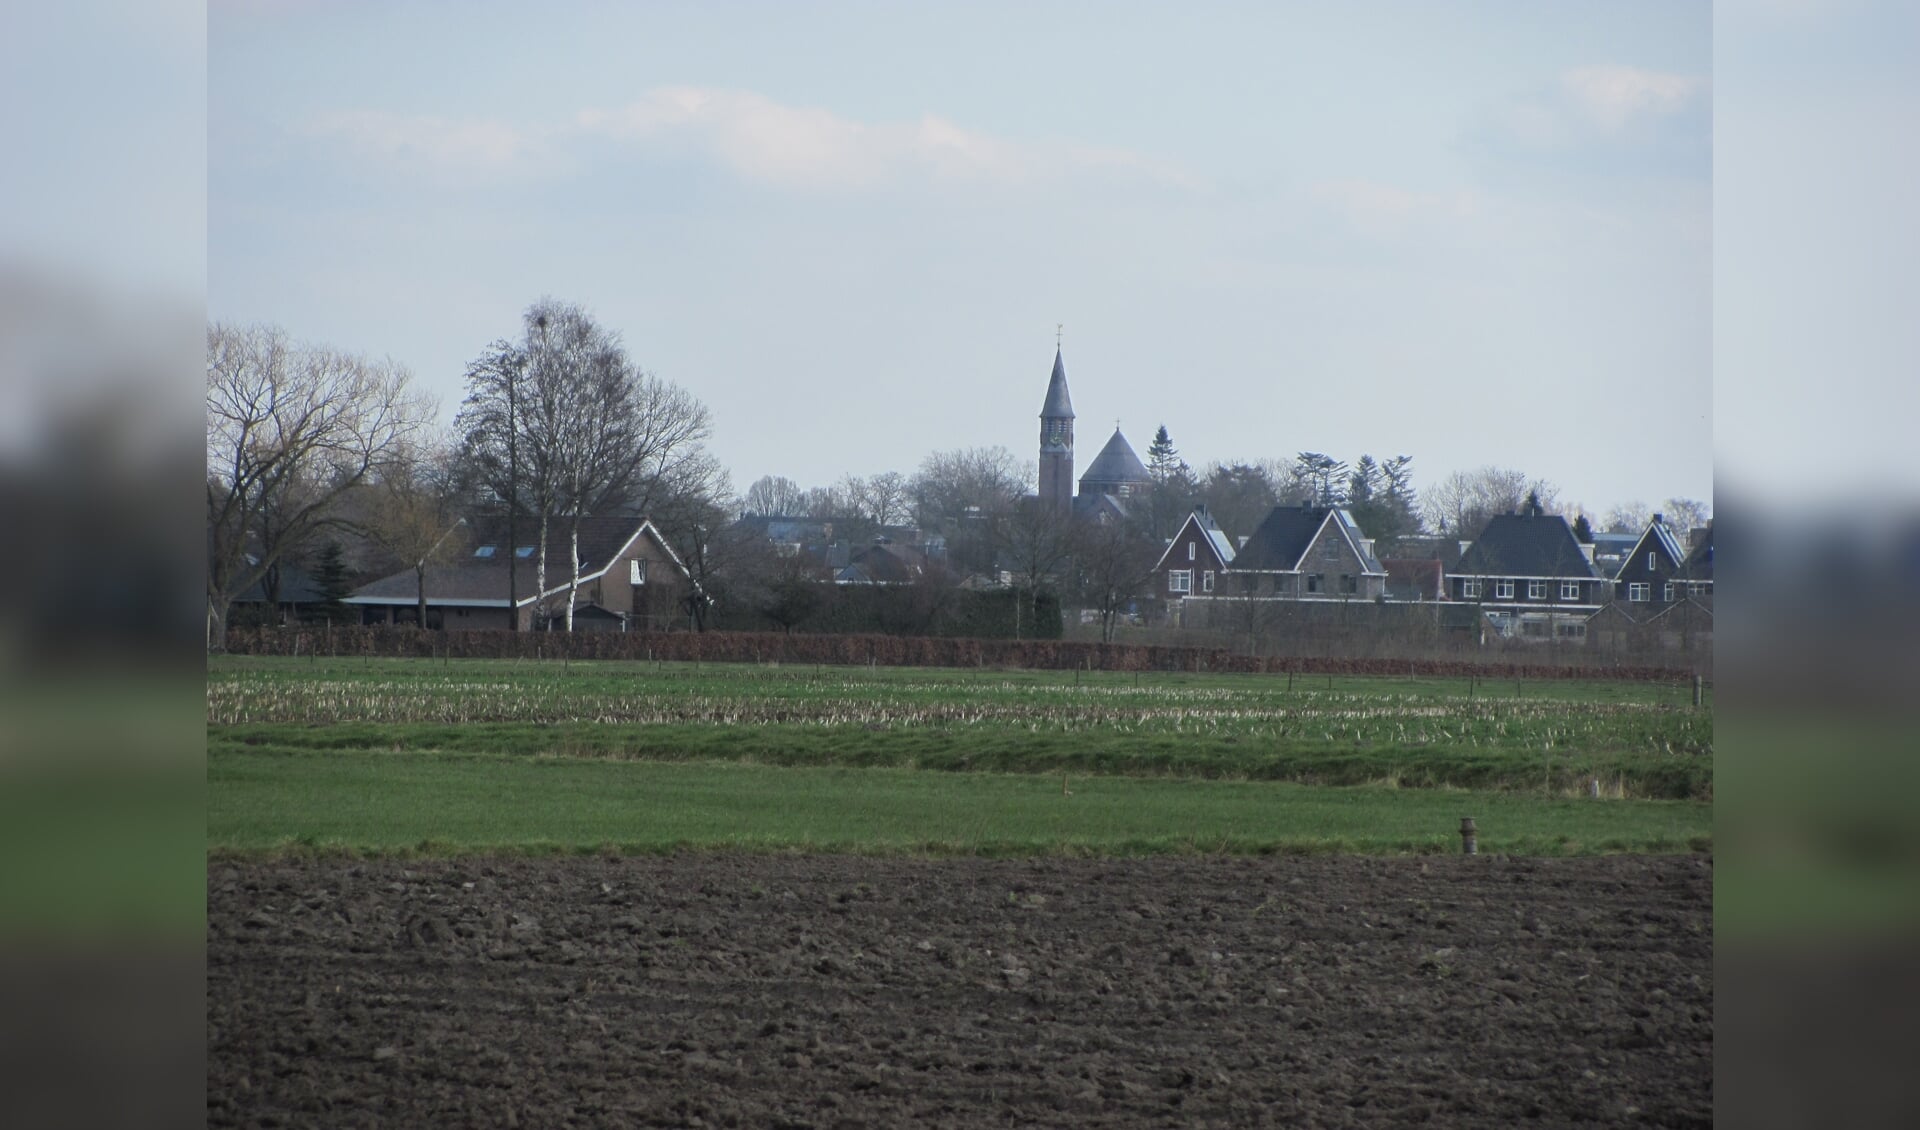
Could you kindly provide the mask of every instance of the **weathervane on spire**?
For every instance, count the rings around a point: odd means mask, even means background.
[[[1057,351],[1061,346],[1061,341],[1063,329],[1063,323],[1056,323],[1056,345]]]

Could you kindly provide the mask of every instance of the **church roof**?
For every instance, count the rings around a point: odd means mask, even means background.
[[[1117,426],[1113,435],[1081,476],[1081,484],[1096,483],[1143,483],[1151,481],[1149,473]]]
[[[1075,414],[1072,407],[1068,390],[1067,379],[1061,354],[1057,349],[1048,389],[1041,413],[1042,417],[1063,418],[1073,418]]]

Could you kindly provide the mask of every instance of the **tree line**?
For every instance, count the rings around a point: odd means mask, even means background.
[[[553,577],[567,582],[567,597],[541,612],[570,629],[579,579],[579,522],[589,516],[648,515],[693,574],[688,621],[705,628],[718,604],[751,609],[788,628],[803,621],[824,570],[815,558],[781,551],[740,518],[778,515],[832,524],[835,540],[858,548],[909,527],[921,541],[915,582],[937,591],[970,577],[1009,582],[1026,597],[1012,602],[1015,617],[1057,596],[1098,612],[1107,639],[1125,608],[1143,592],[1162,547],[1197,506],[1230,534],[1250,533],[1276,504],[1346,506],[1386,557],[1403,541],[1426,534],[1471,538],[1491,515],[1517,509],[1528,495],[1587,520],[1583,507],[1562,508],[1554,484],[1497,466],[1450,474],[1421,492],[1414,489],[1412,456],[1340,458],[1307,450],[1289,459],[1223,460],[1193,470],[1162,425],[1148,450],[1149,483],[1107,521],[1075,521],[1038,506],[1032,495],[1036,464],[997,446],[935,451],[911,475],[889,470],[806,488],[783,476],[765,475],[739,493],[708,447],[712,415],[692,392],[635,364],[621,338],[577,304],[544,297],[527,308],[514,332],[484,346],[465,369],[465,395],[447,428],[401,364],[295,340],[278,326],[207,326],[207,614],[209,647],[220,647],[235,598],[257,587],[273,605],[287,564],[305,566],[331,598],[326,606],[336,617],[349,580],[413,570],[425,625],[427,572],[465,554],[476,521],[505,522],[535,548],[517,594],[546,593]],[[1638,532],[1649,508],[1631,502],[1602,516],[1603,528]],[[1673,498],[1663,508],[1678,529],[1705,522],[1705,505]],[[549,562],[546,547],[556,530],[573,546],[565,561]]]

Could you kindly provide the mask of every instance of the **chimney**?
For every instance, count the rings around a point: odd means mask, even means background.
[[[1595,544],[1590,542],[1588,543],[1577,543],[1585,559],[1590,565],[1594,563]]]
[[[1660,513],[1654,513],[1652,516],[1652,522],[1657,525],[1659,524],[1663,524],[1663,515]]]

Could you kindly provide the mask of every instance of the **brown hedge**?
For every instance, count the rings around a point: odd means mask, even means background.
[[[975,667],[1068,670],[1411,676],[1500,679],[1594,679],[1649,682],[1689,682],[1694,673],[1686,668],[1632,665],[1527,663],[1429,659],[1244,656],[1216,648],[1132,645],[1052,640],[1013,640],[871,635],[809,635],[753,632],[661,633],[518,633],[503,631],[424,632],[410,627],[315,626],[235,628],[227,633],[230,654],[291,656],[300,655],[687,661],[737,663],[790,663],[852,666]]]

